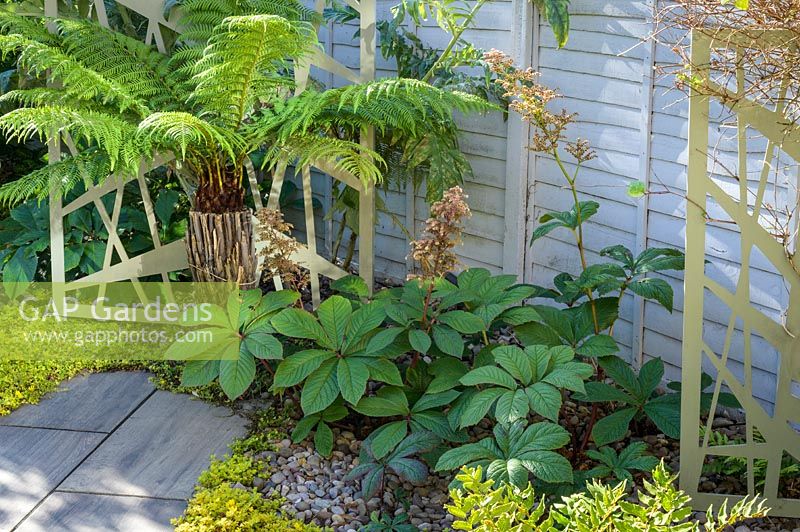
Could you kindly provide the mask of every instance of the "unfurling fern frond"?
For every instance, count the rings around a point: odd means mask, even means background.
[[[373,150],[354,142],[316,135],[307,135],[290,138],[285,144],[274,144],[267,152],[264,161],[264,166],[274,166],[280,161],[294,161],[297,168],[301,168],[308,165],[320,167],[334,171],[345,171],[365,184],[372,183],[378,183],[382,181],[382,171],[386,166],[385,162],[379,154]]]
[[[89,21],[59,20],[58,25],[66,53],[87,68],[92,70],[121,87],[134,98],[151,103],[157,108],[174,107],[186,98],[175,92],[174,87],[169,85],[169,58],[152,46],[118,32],[101,27]]]
[[[10,205],[22,202],[30,198],[44,199],[50,196],[51,192],[60,198],[81,183],[97,185],[105,181],[112,172],[110,162],[107,157],[102,151],[95,149],[88,149],[76,156],[72,156],[34,171],[0,187],[0,204]]]
[[[41,43],[20,35],[0,35],[0,53],[4,58],[10,53],[19,53],[18,65],[32,75],[46,75],[50,81],[60,82],[67,94],[76,99],[88,101],[97,101],[114,106],[121,112],[132,110],[142,117],[150,113],[146,103],[136,98],[123,87],[84,66],[58,48]]]
[[[198,84],[189,99],[201,109],[201,115],[221,125],[238,128],[255,106],[257,96],[264,86],[274,86],[288,83],[288,77],[277,75],[285,66],[286,59],[300,60],[317,40],[313,26],[303,22],[293,22],[271,14],[227,18],[215,30],[197,66],[198,71],[193,80]]]

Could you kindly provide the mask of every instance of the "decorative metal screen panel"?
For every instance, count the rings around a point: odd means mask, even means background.
[[[65,281],[64,234],[64,220],[70,213],[91,204],[97,209],[109,234],[103,267],[100,271],[77,280],[82,287],[89,283],[104,283],[123,280],[134,280],[158,274],[168,282],[168,273],[189,267],[184,239],[164,245],[159,240],[158,224],[146,184],[145,174],[169,161],[161,160],[151,164],[143,164],[137,177],[123,179],[113,176],[100,185],[90,187],[82,196],[65,205],[58,196],[51,197],[50,208],[51,226],[52,280],[57,283]],[[374,80],[376,35],[375,24],[375,0],[351,0],[347,3],[360,13],[360,64],[357,72],[317,49],[309,61],[294,72],[299,92],[308,84],[312,65],[354,83]],[[371,288],[373,283],[374,185],[365,185],[350,173],[320,163],[319,170],[357,190],[360,196],[359,227],[359,271]],[[292,258],[310,270],[314,305],[320,303],[319,275],[337,279],[348,273],[317,253],[311,190],[311,167],[299,169],[302,177],[307,241]],[[154,248],[131,257],[117,235],[124,188],[134,180],[140,189]],[[171,10],[170,16],[166,15],[163,1],[147,0],[116,0],[116,4],[127,13],[135,13],[147,20],[145,42],[155,45],[162,52],[166,52],[170,35],[178,31],[179,10]],[[110,27],[105,2],[79,2],[81,11],[104,26]],[[268,207],[277,209],[287,165],[283,163],[274,172]],[[64,137],[62,141],[49,146],[50,161],[58,161],[64,148],[74,154],[77,150],[71,139]],[[263,206],[252,165],[247,165],[247,171],[256,209]],[[45,16],[54,18],[59,16],[60,0],[45,0]],[[374,131],[363,131],[361,143],[370,148],[374,148]],[[112,212],[108,212],[102,200],[107,195],[114,195]],[[322,12],[324,1],[317,1],[316,10]],[[257,242],[257,249],[262,249],[266,244]]]
[[[780,474],[782,460],[788,456],[800,460],[800,391],[800,276],[783,247],[764,223],[768,202],[766,191],[778,187],[769,180],[780,163],[778,159],[800,161],[800,131],[786,119],[786,109],[780,103],[774,108],[743,96],[747,81],[742,71],[723,87],[712,80],[711,67],[693,73],[717,93],[728,94],[724,109],[735,117],[732,160],[736,170],[728,181],[718,179],[709,168],[710,117],[711,99],[695,91],[690,102],[688,193],[686,246],[687,256],[685,284],[680,486],[692,496],[699,506],[718,505],[727,498],[737,499],[742,497],[701,491],[704,466],[711,457],[740,457],[747,462],[746,491],[751,495],[760,493],[767,497],[771,515],[800,516],[800,500],[786,498],[782,492]],[[739,262],[737,279],[727,285],[711,277],[705,260],[710,230],[707,217],[712,209],[738,230]],[[712,435],[717,404],[723,386],[732,392],[743,408],[746,437],[744,443],[715,445]],[[783,276],[788,304],[785,316],[772,315],[754,301],[758,288],[753,284],[754,260]],[[720,30],[713,39],[696,31],[692,37],[693,65],[712,65],[712,55],[723,48],[741,54],[747,43],[738,42],[736,34]],[[703,316],[711,301],[728,312],[728,325],[720,344],[710,342]],[[770,358],[774,360],[775,390],[766,390],[754,381],[754,368]],[[701,377],[704,369],[715,378],[708,419],[701,413]],[[758,164],[753,166],[754,138],[759,146]],[[797,203],[796,191],[787,197],[790,208]],[[782,39],[782,34],[770,34],[763,38]],[[756,464],[761,472],[756,479]],[[763,399],[768,391],[770,400]]]

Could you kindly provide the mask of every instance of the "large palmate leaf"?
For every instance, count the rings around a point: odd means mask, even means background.
[[[435,470],[440,471],[455,469],[466,465],[472,467],[481,464],[487,464],[486,476],[496,482],[510,483],[521,488],[528,485],[529,474],[547,483],[573,483],[571,464],[566,459],[554,450],[566,445],[570,438],[569,433],[557,424],[547,422],[536,423],[526,427],[522,420],[509,425],[499,424],[494,428],[493,437],[486,438],[475,443],[464,445],[447,451],[439,458]]]

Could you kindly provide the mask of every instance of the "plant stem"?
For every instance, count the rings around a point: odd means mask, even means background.
[[[345,270],[349,270],[354,255],[357,237],[358,236],[355,232],[351,232],[348,243],[347,254],[341,267]]]
[[[442,53],[431,67],[426,73],[421,80],[427,84],[441,65],[449,56],[453,49],[460,39],[465,30],[471,25],[475,17],[482,6],[487,0],[478,0],[472,8],[461,24],[457,26],[451,33],[451,38],[448,44]]]
[[[581,264],[583,270],[587,270],[587,263],[584,245],[582,225],[583,221],[576,185],[578,172],[581,166],[578,164],[572,177],[564,166],[557,149],[553,149],[552,153],[561,171],[569,185],[573,200],[576,216],[576,227],[573,231],[579,252]],[[595,334],[599,334],[600,330],[596,307],[591,290],[586,289],[585,293],[590,303],[595,331]]]

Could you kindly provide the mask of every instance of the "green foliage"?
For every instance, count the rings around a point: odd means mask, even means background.
[[[614,382],[616,386],[601,382],[591,382],[586,384],[586,393],[577,398],[583,401],[592,402],[614,402],[623,407],[599,421],[593,426],[592,435],[594,440],[599,446],[616,441],[624,437],[632,420],[647,416],[663,433],[672,438],[680,438],[680,396],[676,394],[658,395],[657,390],[663,377],[664,367],[662,359],[653,359],[644,364],[636,376],[628,363],[615,356],[599,358],[599,365]]]
[[[361,532],[415,532],[419,529],[416,526],[409,523],[409,518],[407,514],[402,514],[394,516],[382,514],[377,511],[370,513],[370,522],[361,528]]]
[[[30,200],[11,209],[8,218],[0,220],[0,278],[6,282],[4,286],[8,295],[14,297],[13,290],[19,291],[24,284],[13,285],[8,283],[24,283],[49,280],[50,270],[50,223],[49,202]],[[108,237],[108,231],[97,209],[88,205],[72,212],[65,218],[64,251],[64,267],[67,281],[99,271],[103,266]],[[136,253],[153,247],[151,232],[144,212],[138,208],[141,204],[141,197],[135,187],[126,187],[124,196],[128,204],[121,207],[117,227],[120,240],[128,253]],[[184,237],[187,221],[177,219],[178,195],[174,190],[162,190],[156,192],[154,210],[159,224],[158,233],[162,245]],[[100,199],[108,213],[113,212],[114,197],[107,196]]]
[[[559,47],[563,47],[567,43],[570,26],[569,14],[568,10],[569,0],[534,0],[535,4],[551,26],[553,32]]]
[[[475,468],[465,468],[455,477],[460,487],[452,489],[450,493],[451,503],[444,507],[455,519],[452,526],[454,530],[473,530],[502,532],[511,531],[540,531],[551,530],[553,526],[553,518],[544,518],[548,509],[543,501],[538,501],[533,489],[528,483],[524,489],[508,484],[499,484],[490,478],[485,480],[483,468],[479,466]]]
[[[657,465],[659,460],[654,457],[645,455],[646,445],[642,442],[631,442],[618,453],[612,448],[607,446],[594,450],[587,451],[587,456],[599,462],[599,466],[595,467],[588,472],[588,477],[601,478],[613,477],[619,480],[625,480],[633,483],[633,476],[631,471],[652,471]]]
[[[301,406],[306,415],[318,413],[330,406],[340,396],[350,404],[357,404],[366,391],[366,384],[370,378],[390,384],[402,384],[397,368],[389,361],[404,352],[403,348],[393,343],[402,331],[399,327],[377,330],[386,317],[383,304],[367,303],[354,310],[351,301],[341,296],[333,296],[321,304],[315,315],[300,309],[287,309],[273,318],[272,323],[276,330],[287,337],[310,340],[316,344],[316,348],[300,351],[290,356],[278,366],[273,385],[275,389],[288,388],[303,383]]]
[[[298,443],[306,439],[312,430],[315,430],[314,442],[316,451],[321,455],[328,456],[332,453],[334,440],[333,432],[328,425],[340,420],[347,416],[348,411],[341,400],[338,400],[320,412],[306,416],[298,422],[291,434],[291,438],[294,443]]]
[[[715,456],[711,455],[711,459],[704,464],[703,469],[704,474],[719,474],[743,480],[748,474],[747,458],[739,456]],[[800,477],[800,461],[785,452],[781,460],[779,477],[782,483],[796,482]],[[766,483],[767,471],[767,460],[761,459],[753,459],[753,474],[756,488],[763,489]],[[709,447],[728,445],[740,445],[745,444],[746,440],[737,438],[731,439],[724,433],[713,430],[709,437]],[[752,440],[756,443],[764,443],[764,437],[755,429]]]
[[[461,384],[467,386],[482,386],[481,390],[470,397],[464,407],[459,421],[461,426],[469,426],[478,423],[494,405],[494,415],[498,422],[508,424],[528,417],[529,412],[533,412],[553,421],[557,421],[562,403],[562,389],[580,393],[584,392],[584,380],[592,376],[594,371],[591,365],[574,361],[574,350],[565,346],[549,348],[545,346],[531,346],[524,349],[514,346],[500,346],[491,351],[494,360],[500,367],[493,365],[485,365],[472,370],[460,378]]]
[[[358,465],[350,471],[346,478],[350,480],[361,479],[362,496],[363,500],[369,500],[383,490],[385,475],[387,470],[391,470],[403,480],[414,483],[420,483],[428,477],[428,468],[424,463],[412,457],[431,450],[437,443],[437,439],[428,433],[413,433],[401,441],[386,455],[380,458],[374,455],[373,446],[376,436],[373,432],[362,444]]]
[[[172,521],[176,532],[205,532],[212,530],[219,532],[320,532],[321,528],[311,525],[307,525],[300,521],[282,516],[280,512],[281,499],[266,499],[256,490],[236,489],[224,483],[214,487],[197,491],[189,503],[184,515]]]
[[[687,521],[693,511],[690,498],[674,486],[676,476],[670,475],[662,462],[654,469],[652,482],[646,481],[643,490],[639,490],[639,503],[627,501],[626,481],[612,487],[595,482],[587,486],[587,492],[562,498],[561,502],[548,507],[537,499],[532,487],[499,486],[495,489],[493,480],[484,480],[481,468],[464,470],[456,477],[461,487],[451,490],[452,503],[445,507],[455,518],[452,529],[497,532],[512,530],[540,532],[565,531],[588,532],[603,532],[645,530],[657,532],[721,532],[746,519],[762,517],[768,513],[763,501],[749,498],[741,501],[728,510],[725,504],[716,512],[709,508],[707,522],[702,525],[696,521]]]
[[[254,479],[261,471],[261,466],[250,457],[235,453],[231,456],[226,455],[221,461],[212,455],[209,468],[201,473],[197,481],[199,486],[206,488],[213,488],[224,483],[240,483],[244,485],[251,485]]]
[[[240,341],[239,356],[234,360],[191,360],[201,354],[197,352],[198,346],[192,343],[175,343],[167,351],[167,356],[174,359],[187,359],[180,384],[189,387],[206,385],[218,378],[221,387],[230,400],[240,396],[249,388],[256,376],[256,361],[282,360],[283,356],[283,344],[274,336],[275,330],[269,321],[287,307],[294,305],[300,296],[297,292],[285,290],[263,294],[257,289],[231,294],[231,305],[235,298],[239,300],[239,316],[229,316],[230,322],[214,324],[213,328],[231,331],[230,338],[234,341]],[[220,345],[212,344],[207,349],[219,349]],[[220,308],[219,316],[225,314]]]
[[[464,341],[460,336],[482,334],[486,345],[485,333],[500,324],[523,323],[539,317],[534,311],[515,306],[534,293],[534,287],[516,284],[516,277],[509,275],[493,276],[485,269],[477,268],[464,271],[456,279],[457,285],[441,278],[434,281],[410,280],[401,289],[388,291],[381,299],[387,301],[386,311],[390,320],[408,331],[408,341],[419,354],[446,355],[461,358],[464,350]]]
[[[401,419],[384,425],[372,433],[371,453],[377,458],[383,458],[401,441],[406,438],[409,430],[413,433],[430,433],[444,440],[454,442],[464,442],[468,440],[465,433],[453,429],[443,409],[460,396],[459,392],[454,390],[443,392],[422,394],[410,406],[409,397],[413,400],[416,395],[408,388],[404,389],[396,386],[385,386],[379,390],[375,396],[362,398],[354,408],[356,412],[371,417],[400,417]]]
[[[553,451],[564,446],[570,439],[569,433],[557,424],[546,422],[535,423],[525,427],[525,422],[516,422],[509,426],[499,424],[494,427],[494,437],[487,437],[476,443],[468,444],[445,452],[440,458],[436,466],[437,471],[453,470],[466,465],[470,467],[485,467],[487,478],[521,488],[527,487],[531,473],[537,479],[550,484],[572,483],[573,479],[572,467],[565,457]]]
[[[701,375],[701,392],[700,396],[701,414],[705,415],[709,413],[711,408],[714,394],[713,391],[705,391],[715,385],[713,378],[708,374],[704,372]],[[717,400],[717,404],[724,407],[735,409],[741,408],[741,405],[734,394],[727,392],[720,392]],[[667,384],[667,388],[680,394],[682,390],[682,384],[676,380]]]

